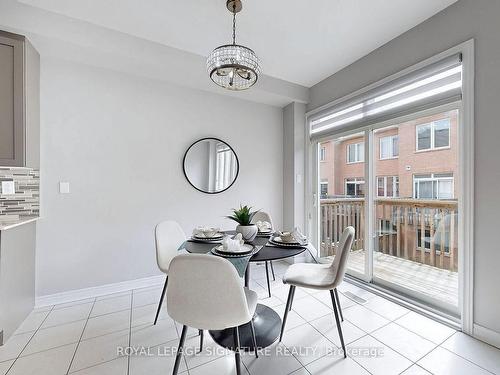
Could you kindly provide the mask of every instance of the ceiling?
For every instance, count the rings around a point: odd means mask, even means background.
[[[315,84],[377,48],[455,2],[455,0],[243,0],[243,11],[237,17],[237,41],[255,50],[262,60],[263,73],[269,76],[308,87]],[[18,0],[23,3],[49,11],[202,56],[207,56],[214,47],[230,42],[232,19],[225,7],[225,0],[67,0]]]

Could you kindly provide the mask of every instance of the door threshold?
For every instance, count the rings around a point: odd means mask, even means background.
[[[442,311],[409,298],[403,295],[394,292],[381,286],[368,283],[350,275],[346,274],[345,279],[352,284],[404,307],[450,327],[458,331],[462,331],[461,324],[461,320],[455,316]]]

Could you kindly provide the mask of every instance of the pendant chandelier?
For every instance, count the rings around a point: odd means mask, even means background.
[[[224,88],[235,91],[246,90],[255,84],[261,71],[259,64],[259,60],[253,50],[244,46],[236,44],[236,14],[242,10],[242,5],[241,0],[227,0],[226,6],[233,16],[233,27],[232,44],[224,45],[220,46],[213,50],[207,59],[207,70],[213,82]]]

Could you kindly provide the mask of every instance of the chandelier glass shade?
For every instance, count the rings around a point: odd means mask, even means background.
[[[233,43],[220,46],[214,49],[207,58],[206,66],[210,77],[213,82],[222,87],[231,90],[238,91],[248,89],[256,83],[261,70],[259,63],[259,59],[252,49],[235,43],[236,35],[236,22],[235,17],[237,12],[242,10],[241,1],[237,0],[228,0],[226,5],[228,9],[233,15]]]

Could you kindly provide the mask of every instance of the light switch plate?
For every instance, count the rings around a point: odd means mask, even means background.
[[[59,185],[59,190],[60,194],[69,194],[70,192],[70,187],[69,182],[60,182]]]
[[[4,195],[9,195],[15,194],[15,185],[14,181],[2,181],[1,186],[2,187],[1,192]]]

